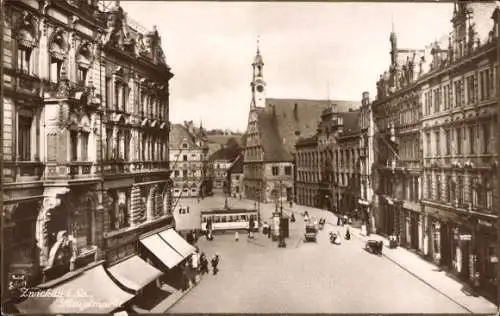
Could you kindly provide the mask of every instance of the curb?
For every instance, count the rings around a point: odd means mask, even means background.
[[[387,255],[383,251],[382,256],[385,258],[395,264],[400,268],[419,280],[439,293],[447,298],[451,301],[467,311],[468,313],[475,314],[472,310],[465,306],[448,295],[434,286],[430,283],[415,273],[411,271],[398,262]],[[355,234],[353,234],[353,235],[360,240],[365,241],[366,241],[364,237],[362,236],[358,230],[357,229]]]
[[[193,289],[201,282],[201,278],[200,281],[190,287],[184,291],[182,291],[180,295],[174,300],[172,302],[169,306],[168,304],[167,307],[161,312],[159,313],[167,313],[167,311],[173,307],[184,298],[185,294],[186,295]],[[159,312],[155,312],[153,313],[157,313]]]

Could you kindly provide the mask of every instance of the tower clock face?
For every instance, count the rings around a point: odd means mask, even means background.
[[[257,87],[257,91],[260,92],[264,91],[263,90],[263,86],[262,85],[258,85]]]

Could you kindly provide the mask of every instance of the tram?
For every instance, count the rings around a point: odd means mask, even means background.
[[[214,209],[210,210],[201,211],[201,231],[207,231],[207,224],[211,225],[212,231],[249,230],[251,220],[253,223],[253,229],[255,232],[258,228],[258,215],[257,210],[253,209]]]

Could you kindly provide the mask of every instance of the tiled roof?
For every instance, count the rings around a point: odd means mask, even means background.
[[[310,137],[316,134],[318,124],[321,119],[321,112],[330,105],[334,105],[334,111],[339,112],[346,112],[350,109],[356,109],[360,107],[360,101],[326,100],[289,99],[266,99],[266,108],[268,112],[275,113],[275,120],[278,131],[281,144],[288,153],[292,154],[295,150],[295,145],[299,136],[305,138]]]
[[[347,136],[361,132],[360,131],[359,118],[360,112],[358,111],[354,111],[350,112],[342,113],[343,123],[343,130],[340,136]]]
[[[283,147],[277,126],[276,118],[268,111],[264,108],[258,108],[258,112],[257,110],[259,124],[261,143],[263,148],[264,154],[264,161],[270,162],[287,161],[292,161],[293,159],[289,152],[285,150],[284,145]]]
[[[237,156],[235,160],[233,161],[229,172],[234,174],[237,173],[243,173],[243,168],[244,156],[242,152],[241,154]]]
[[[235,151],[231,151],[229,147],[223,147],[216,151],[211,155],[209,157],[209,161],[220,160],[232,161],[239,155],[243,152],[243,148],[242,148],[236,152]]]
[[[209,143],[214,143],[218,144],[223,145],[225,146],[230,138],[234,138],[238,143],[241,147],[242,143],[242,135],[207,135],[207,139]]]
[[[195,141],[193,137],[188,131],[184,125],[180,124],[173,124],[170,131],[169,138],[169,147],[173,149],[179,149],[181,148],[183,143],[187,143],[189,148],[197,147],[196,146]]]

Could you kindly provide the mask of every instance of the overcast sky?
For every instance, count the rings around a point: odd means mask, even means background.
[[[328,99],[360,100],[362,91],[369,91],[372,99],[376,90],[376,80],[389,64],[389,35],[393,19],[399,48],[422,48],[451,30],[450,20],[453,7],[451,3],[310,3],[180,2],[121,1],[121,5],[131,18],[151,30],[155,23],[162,37],[162,43],[168,63],[175,75],[171,81],[170,120],[175,123],[192,120],[197,124],[202,120],[204,127],[245,130],[250,100],[251,64],[256,51],[256,38],[260,35],[260,47],[264,62],[264,78],[267,84],[267,97],[280,98]]]

